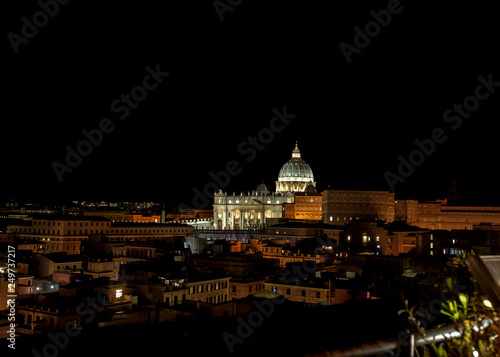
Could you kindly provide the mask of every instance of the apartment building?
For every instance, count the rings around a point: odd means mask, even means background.
[[[278,294],[283,296],[287,299],[291,301],[301,302],[309,304],[330,304],[330,291],[328,288],[312,286],[291,285],[279,283],[271,282],[265,282],[264,285],[264,289]]]
[[[343,224],[347,222],[362,219],[369,219],[380,220],[392,223],[395,219],[395,202],[394,200],[395,194],[387,191],[366,191],[344,190],[333,190],[329,189],[322,192],[323,216],[323,222],[331,224]]]
[[[8,231],[15,234],[22,241],[26,241],[26,247],[32,251],[48,253],[59,252],[65,252],[69,254],[81,254],[81,242],[88,240],[90,235],[107,235],[109,242],[123,242],[129,240],[162,240],[169,237],[182,236],[192,233],[194,229],[188,225],[180,224],[171,224],[112,222],[107,218],[96,216],[70,216],[43,215],[35,217],[31,220],[24,221],[19,224],[9,226]],[[39,242],[38,246],[30,243]]]

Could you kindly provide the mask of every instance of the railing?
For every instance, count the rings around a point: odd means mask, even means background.
[[[366,357],[380,355],[389,353],[403,346],[394,339],[383,341],[377,341],[344,349],[341,349],[326,351],[316,354],[308,355],[308,357]],[[454,338],[460,338],[462,334],[462,329],[451,325],[427,331],[425,337],[423,336],[412,334],[408,337],[410,338],[409,343],[405,345],[409,351],[408,352],[410,357],[414,357],[415,348],[433,343],[437,343]],[[484,328],[495,322],[492,320],[483,320],[481,325],[473,325],[473,329],[477,331]]]

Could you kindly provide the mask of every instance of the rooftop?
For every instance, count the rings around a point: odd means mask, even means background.
[[[46,258],[53,262],[57,263],[76,262],[81,262],[85,259],[80,255],[69,255],[65,253],[59,253],[55,253],[45,254],[41,256]]]
[[[113,227],[190,227],[190,225],[179,223],[166,223],[144,222],[112,222],[111,225]]]
[[[109,222],[110,220],[106,218],[99,216],[87,216],[81,215],[59,214],[32,214],[34,215],[29,215],[35,220],[52,220],[75,221],[105,221]]]
[[[392,232],[415,232],[430,231],[428,230],[430,229],[422,228],[415,226],[409,225],[404,222],[399,221],[395,221],[395,222],[388,223],[387,226],[388,230]]]

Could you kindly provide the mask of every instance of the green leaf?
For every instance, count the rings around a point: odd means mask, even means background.
[[[460,293],[459,296],[459,298],[461,302],[463,307],[466,308],[468,304],[469,298],[468,296],[462,293]]]
[[[446,315],[452,318],[453,318],[453,315],[448,312],[444,310],[440,310],[442,314]]]
[[[425,314],[420,311],[416,311],[416,312],[415,314],[420,317],[425,318],[427,318],[426,314]]]
[[[440,344],[438,348],[438,352],[440,357],[447,357],[448,355],[446,351],[443,346],[443,344]]]
[[[453,290],[453,279],[451,277],[447,277],[445,280],[445,283],[447,287],[451,290]]]
[[[455,311],[454,306],[452,301],[448,301],[448,303],[449,311],[453,313]]]

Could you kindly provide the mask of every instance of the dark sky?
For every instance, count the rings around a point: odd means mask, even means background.
[[[0,198],[36,200],[114,200],[173,201],[193,206],[193,188],[201,190],[213,180],[208,172],[226,171],[227,162],[237,162],[240,169],[224,189],[230,191],[253,190],[262,178],[272,191],[281,166],[289,159],[297,139],[305,161],[312,167],[319,191],[326,188],[390,190],[383,173],[390,171],[398,176],[398,155],[407,158],[417,147],[414,141],[428,139],[435,128],[442,128],[446,139],[402,182],[395,184],[396,197],[422,199],[446,198],[452,180],[458,180],[461,197],[468,204],[500,204],[497,169],[500,87],[482,88],[479,95],[485,96],[460,124],[452,114],[446,123],[443,114],[475,93],[480,77],[500,82],[498,38],[500,24],[493,3],[441,1],[367,1],[262,2],[245,0],[219,16],[212,1],[198,2],[184,1],[86,2],[74,0],[49,9],[54,17],[40,15],[41,5],[35,1],[2,3],[3,61],[1,81],[4,87],[1,124],[2,162]],[[75,149],[85,138],[81,131],[96,129],[106,117],[114,128],[71,172],[63,173],[60,183],[51,164],[55,162],[65,165],[67,145]],[[249,136],[266,135],[275,109],[281,112],[285,106],[295,117],[254,155],[250,153]],[[347,61],[339,44],[354,45],[355,26],[363,30],[374,18],[374,11],[386,25]],[[146,93],[146,98],[125,113],[121,99],[144,81],[148,67],[170,73],[152,90],[135,89],[137,96]],[[41,24],[34,35],[22,19],[35,20]],[[24,27],[27,43],[20,43]],[[395,12],[387,19],[388,7]]]

